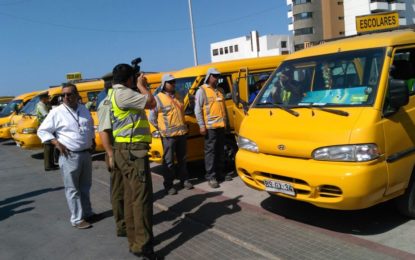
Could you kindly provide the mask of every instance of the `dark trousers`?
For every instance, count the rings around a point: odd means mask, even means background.
[[[187,167],[187,146],[186,142],[187,138],[185,134],[181,136],[167,137],[162,137],[163,153],[163,160],[164,172],[163,170],[164,184],[165,188],[169,188],[172,187],[174,178],[176,177],[176,172],[181,182],[183,182],[189,178]],[[177,165],[175,165],[175,158],[177,161]]]
[[[207,129],[204,142],[205,163],[205,167],[206,173],[205,178],[208,180],[214,178],[223,178],[224,163],[224,159],[225,153],[224,154],[225,134],[225,128],[218,128],[216,129]]]
[[[140,144],[132,143],[133,144],[123,143],[114,143],[114,155],[115,167],[118,167],[122,173],[124,188],[124,208],[126,228],[130,251],[137,253],[148,253],[153,252],[153,233],[152,229],[153,223],[152,219],[153,213],[153,199],[152,182],[150,173],[149,160],[147,154],[148,148],[143,149]]]
[[[118,235],[126,234],[126,225],[124,217],[124,188],[123,179],[121,171],[117,167],[113,167],[113,168],[110,172],[110,185],[111,201],[113,214],[116,224],[116,230]],[[106,161],[108,159],[106,153]]]
[[[55,148],[54,145],[49,142],[45,142],[44,145],[44,166],[45,170],[47,169],[51,169],[57,166],[55,164],[54,152]]]

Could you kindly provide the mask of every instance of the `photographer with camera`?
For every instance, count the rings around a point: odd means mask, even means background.
[[[139,74],[136,64],[133,64],[136,69],[127,64],[117,64],[113,70],[113,90],[110,94],[110,99],[112,106],[111,112],[112,124],[112,131],[114,139],[114,165],[121,171],[124,185],[124,204],[126,228],[130,252],[137,256],[150,259],[158,259],[153,250],[153,240],[152,221],[153,213],[152,182],[149,163],[148,152],[151,141],[151,136],[149,124],[144,108],[152,109],[156,106],[156,102],[153,96],[147,89],[147,83],[143,74]],[[136,85],[132,83],[136,80]]]

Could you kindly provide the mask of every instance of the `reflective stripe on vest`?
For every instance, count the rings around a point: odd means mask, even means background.
[[[204,91],[202,93],[204,97],[205,103],[203,111],[204,119],[207,129],[213,129],[218,128],[225,127],[225,116],[226,118],[225,109],[225,104],[224,97],[222,92],[207,86],[208,85],[204,85],[200,88]]]
[[[160,92],[155,98],[157,103],[158,111],[157,122],[160,133],[163,137],[167,137],[178,136],[183,135],[187,133],[187,127],[185,123],[184,113],[183,108],[183,104],[177,99],[173,98],[162,92]]]
[[[115,90],[111,89],[107,92],[109,93],[112,106],[111,111],[111,120],[113,128],[113,132],[114,142],[122,143],[139,142],[144,142],[151,143],[151,135],[148,121],[144,110],[123,110],[119,108],[115,100]]]

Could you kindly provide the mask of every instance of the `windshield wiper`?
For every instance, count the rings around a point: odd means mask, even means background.
[[[336,109],[329,108],[325,108],[320,106],[313,105],[309,105],[307,106],[297,106],[300,108],[302,107],[312,109],[316,109],[327,112],[335,114],[342,116],[349,116],[349,113],[345,111]]]
[[[256,106],[269,106],[270,108],[275,107],[283,110],[297,117],[299,116],[299,113],[289,108],[279,104],[268,102],[264,102],[266,103],[257,103]]]

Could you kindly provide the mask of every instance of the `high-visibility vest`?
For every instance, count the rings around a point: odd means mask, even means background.
[[[157,120],[158,127],[160,134],[164,137],[180,136],[187,133],[187,127],[185,123],[185,120],[183,108],[183,104],[178,99],[162,92],[161,92],[155,96],[157,104],[158,111]]]
[[[204,120],[206,125],[206,129],[212,129],[225,127],[226,123],[226,113],[225,100],[222,92],[217,89],[212,88],[205,84],[205,85],[201,86],[202,93],[205,101],[203,111]]]
[[[121,143],[129,143],[142,142],[151,143],[151,135],[148,121],[144,110],[135,110],[131,109],[125,110],[120,109],[117,104],[115,98],[115,89],[111,89],[107,92],[109,93],[112,106],[111,111],[111,120],[113,128],[113,132],[114,142]]]

